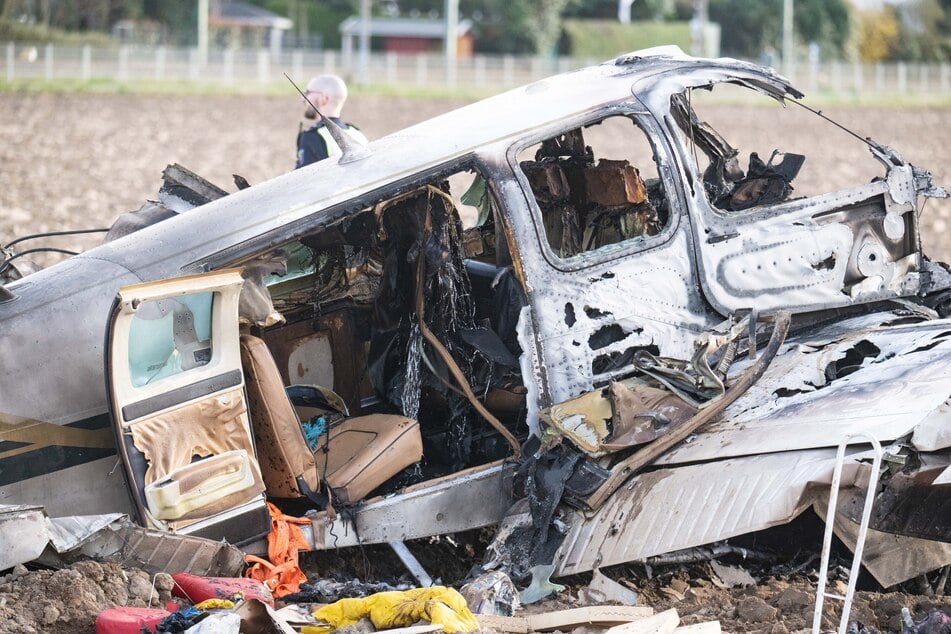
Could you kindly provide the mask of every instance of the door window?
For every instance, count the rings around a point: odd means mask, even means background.
[[[633,241],[642,241],[663,231],[670,221],[669,198],[659,173],[655,151],[647,134],[633,117],[617,115],[561,133],[520,151],[517,157],[519,166],[527,180],[541,216],[540,220],[549,246],[557,257],[568,258]]]
[[[208,292],[188,295],[173,299],[145,300],[133,316],[130,327],[128,354],[129,371],[133,387],[141,387],[194,368],[206,365],[212,360],[212,326],[214,293]]]

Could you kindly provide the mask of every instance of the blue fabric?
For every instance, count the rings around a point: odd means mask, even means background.
[[[206,614],[194,607],[187,607],[171,614],[160,622],[155,629],[156,634],[179,634],[184,632],[196,623]]]
[[[326,419],[322,416],[317,416],[302,423],[305,438],[312,452],[316,451],[319,437],[326,432],[327,428]]]

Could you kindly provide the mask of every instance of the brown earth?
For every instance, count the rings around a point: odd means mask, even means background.
[[[0,578],[0,632],[9,633],[77,634],[95,632],[95,618],[105,609],[120,606],[147,607],[165,607],[165,603],[170,600],[173,581],[170,575],[161,573],[152,577],[146,572],[136,569],[123,569],[119,564],[84,561],[62,570],[45,570],[29,571],[21,565]]]
[[[232,174],[240,174],[255,184],[293,168],[295,136],[301,110],[299,98],[256,96],[67,95],[1,93],[0,98],[0,244],[29,233],[70,228],[106,227],[119,213],[137,208],[147,199],[156,197],[162,170],[168,163],[178,162],[228,190],[233,190]],[[843,149],[856,143],[812,115],[796,116],[795,131],[779,129],[777,121],[759,108],[720,105],[706,112],[715,125],[728,121],[730,140],[738,149],[768,151],[772,147],[806,154],[808,159],[796,191],[811,191],[828,178],[830,188],[849,178],[856,167]],[[936,183],[951,186],[951,108],[841,108],[828,109],[827,113],[860,133],[900,150],[906,160],[934,172]],[[422,99],[358,95],[349,102],[345,118],[355,122],[372,139],[466,103],[458,99]],[[925,251],[937,259],[951,260],[951,202],[932,200],[927,203],[921,218]],[[58,244],[67,248],[89,248],[97,238],[68,238]]]

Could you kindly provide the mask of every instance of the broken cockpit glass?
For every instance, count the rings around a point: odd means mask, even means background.
[[[552,251],[560,258],[567,258],[613,245],[656,235],[668,225],[670,217],[669,198],[660,177],[650,139],[634,117],[611,116],[544,140],[519,152],[518,163],[530,186],[540,213],[540,223]]]

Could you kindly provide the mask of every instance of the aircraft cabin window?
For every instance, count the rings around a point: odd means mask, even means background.
[[[211,361],[212,351],[211,345],[213,304],[214,292],[182,296],[176,299],[154,300],[143,302],[136,312],[130,328],[128,358],[133,387],[140,387],[194,368],[206,365]]]
[[[668,197],[660,178],[653,148],[646,134],[631,117],[618,115],[565,132],[518,152],[518,163],[529,183],[540,211],[542,224],[550,247],[560,258],[567,258],[633,240],[641,240],[660,233],[670,220]]]

